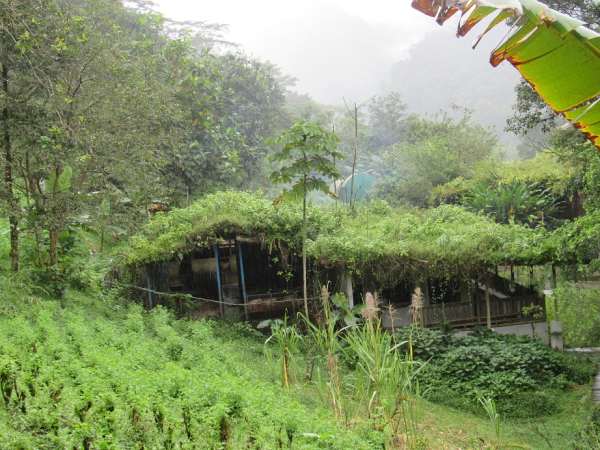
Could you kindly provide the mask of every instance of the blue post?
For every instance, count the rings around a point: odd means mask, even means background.
[[[223,292],[222,288],[221,273],[220,253],[219,250],[218,245],[214,245],[213,247],[216,263],[216,275],[218,291],[219,306],[220,316],[223,317],[224,315]]]
[[[245,275],[243,257],[243,244],[236,239],[236,247],[238,259],[239,276],[241,293],[241,297],[243,301],[244,305],[244,312],[245,320],[248,321],[247,297],[245,279]]]

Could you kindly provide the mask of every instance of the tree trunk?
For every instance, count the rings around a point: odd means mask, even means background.
[[[6,101],[2,113],[4,154],[5,164],[4,171],[5,193],[8,204],[8,211],[10,227],[10,249],[11,269],[16,273],[19,269],[19,235],[18,202],[14,195],[13,182],[13,159],[10,130],[10,115],[8,103],[9,93],[8,70],[6,63],[2,63],[1,78],[2,76],[2,88]]]
[[[304,179],[303,211],[302,232],[302,254],[303,276],[303,297],[305,314],[308,321],[309,319],[308,299],[307,292],[307,266],[306,249],[305,245],[306,241],[306,206],[307,198],[306,185],[307,177],[305,174]]]

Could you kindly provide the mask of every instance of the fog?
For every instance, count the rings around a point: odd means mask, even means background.
[[[456,105],[472,108],[479,122],[493,126],[501,133],[514,99],[514,86],[520,77],[509,65],[494,69],[488,63],[489,51],[499,40],[498,33],[487,37],[475,52],[470,48],[475,35],[460,39],[454,37],[455,22],[439,27],[433,20],[412,9],[409,1],[373,0],[368,2],[356,0],[309,0],[300,2],[287,0],[262,0],[250,2],[241,0],[198,1],[186,0],[156,0],[157,6],[165,16],[180,20],[201,20],[229,25],[224,37],[239,44],[244,51],[263,60],[269,60],[297,80],[296,90],[326,104],[340,104],[345,100],[360,102],[374,95],[391,90],[401,91],[412,111],[431,113]]]

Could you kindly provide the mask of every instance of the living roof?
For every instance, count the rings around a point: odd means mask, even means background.
[[[238,235],[255,236],[270,244],[281,241],[292,247],[297,246],[302,224],[302,210],[295,205],[287,204],[274,205],[272,201],[260,194],[234,191],[224,191],[205,196],[188,207],[173,210],[167,213],[158,213],[143,227],[139,233],[131,238],[125,257],[126,264],[133,265],[169,260],[198,248],[205,248],[215,243]],[[324,211],[310,206],[307,213],[308,229],[314,231],[333,228],[332,218]]]
[[[382,201],[360,207],[353,215],[345,208],[309,206],[308,211],[308,231],[307,254],[325,265],[343,265],[357,272],[367,271],[393,277],[403,273],[415,276],[426,271],[431,274],[454,273],[469,273],[506,263],[523,264],[540,264],[552,259],[555,251],[547,246],[546,232],[517,225],[502,225],[456,206],[445,205],[429,210],[395,210]],[[275,204],[261,194],[228,191],[208,195],[188,207],[158,214],[132,238],[125,259],[127,265],[135,265],[170,260],[198,248],[205,248],[214,243],[237,235],[256,236],[271,246],[280,243],[299,251],[302,219],[301,204]]]

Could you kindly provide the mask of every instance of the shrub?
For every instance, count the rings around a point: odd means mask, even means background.
[[[528,391],[526,392],[518,392],[508,396],[504,397],[497,401],[498,412],[504,417],[519,418],[530,418],[555,414],[561,410],[560,405],[557,399],[557,393],[552,391]]]
[[[576,287],[574,284],[565,283],[560,285],[554,292],[558,309],[558,316],[563,324],[565,342],[568,346],[573,347],[600,346],[600,289],[584,289]]]
[[[412,346],[413,356],[419,359],[428,360],[444,353],[447,351],[452,340],[451,336],[443,333],[438,330],[425,328],[416,326],[402,327],[396,331],[396,342],[410,342]]]
[[[423,330],[407,328],[397,331],[402,340],[411,337],[415,357],[428,360],[429,364],[420,373],[420,380],[425,389],[425,394],[430,400],[475,413],[482,413],[478,400],[481,396],[495,400],[499,411],[506,417],[531,417],[555,413],[558,409],[550,395],[543,391],[549,389],[563,389],[570,383],[583,384],[589,382],[595,373],[594,363],[554,351],[539,341],[524,337],[498,335],[487,330],[480,330],[465,337],[452,337],[435,330]]]

